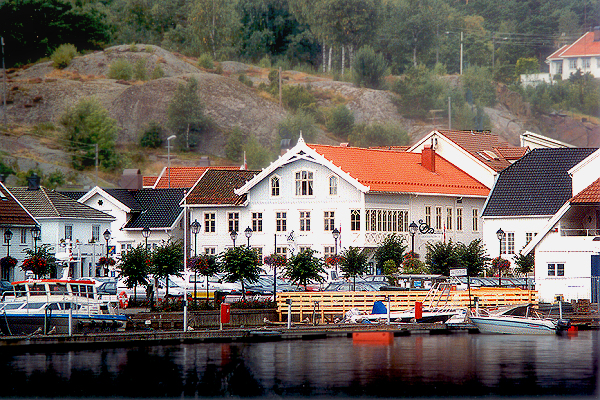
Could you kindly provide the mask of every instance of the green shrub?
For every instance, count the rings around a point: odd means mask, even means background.
[[[228,136],[227,141],[225,147],[225,154],[227,158],[233,161],[239,161],[241,160],[244,137],[243,131],[236,125]]]
[[[267,55],[266,55],[258,62],[259,67],[264,68],[271,68],[271,61],[269,56]]]
[[[297,85],[295,86],[282,86],[282,102],[284,106],[293,111],[303,110],[310,112],[315,112],[317,107],[316,104],[316,97],[311,93],[310,89],[304,86]]]
[[[496,85],[493,79],[491,71],[487,68],[481,67],[469,67],[464,72],[462,78],[462,82],[464,90],[471,90],[474,102],[490,107],[495,105],[496,101]]]
[[[155,121],[151,121],[143,130],[140,138],[140,146],[150,148],[157,148],[162,145],[162,141],[161,137],[163,132],[163,127],[159,123]]]
[[[369,46],[364,46],[358,51],[352,64],[353,72],[353,81],[356,86],[377,89],[381,88],[383,84],[385,76],[387,72],[387,67],[384,59],[381,54],[376,54],[374,50]]]
[[[239,75],[238,80],[242,83],[250,87],[254,86],[253,85],[253,83],[251,79],[244,74],[243,73]]]
[[[342,104],[334,108],[330,111],[326,126],[329,131],[339,136],[347,138],[351,131],[354,125],[354,115],[346,106]]]
[[[134,43],[132,43],[129,48],[130,51],[133,52],[137,52],[138,50],[137,45]]]
[[[164,72],[160,65],[156,65],[151,74],[151,79],[160,79],[160,78],[164,77]]]
[[[436,76],[422,64],[418,66],[410,68],[406,71],[403,79],[397,79],[392,86],[392,91],[400,96],[399,102],[399,112],[404,116],[409,117],[426,118],[429,114],[429,110],[444,108],[444,103],[441,97],[447,98],[447,96],[441,96],[448,91],[447,84]]]
[[[278,127],[280,139],[291,139],[292,143],[296,143],[301,131],[305,141],[310,142],[316,138],[317,132],[314,116],[304,111],[299,111],[295,114],[291,114],[279,123]]]
[[[73,58],[77,55],[77,50],[75,46],[71,44],[62,44],[52,53],[51,58],[53,62],[54,67],[60,69],[66,68],[71,62]]]
[[[267,167],[274,158],[271,150],[260,143],[258,141],[255,136],[251,136],[247,141],[243,148],[246,154],[246,161],[249,169],[258,170],[262,168]]]
[[[154,53],[154,48],[152,46],[148,45],[146,45],[144,51],[147,53]]]
[[[368,125],[364,123],[355,126],[348,138],[349,142],[354,146],[360,147],[381,146],[397,146],[408,145],[409,141],[409,136],[406,130],[405,130],[398,125],[390,123],[384,124],[379,124],[377,123]]]
[[[133,75],[134,70],[130,62],[123,58],[119,58],[112,62],[109,67],[108,77],[111,79],[122,80],[131,80]]]
[[[208,69],[214,69],[214,61],[211,55],[207,53],[203,53],[198,59],[198,65],[203,68]]]
[[[134,76],[136,80],[139,80],[144,81],[148,80],[148,76],[146,66],[146,59],[141,58],[136,61],[136,62],[134,66]]]
[[[216,64],[215,73],[220,75],[223,74],[223,67],[221,63]]]

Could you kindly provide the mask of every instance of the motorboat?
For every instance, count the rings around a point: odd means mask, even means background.
[[[500,308],[496,310],[487,310],[476,308],[474,312],[469,312],[468,319],[482,333],[519,334],[555,334],[567,330],[570,326],[570,321],[562,318],[562,311],[559,318],[551,318],[542,314],[533,304],[518,304]]]
[[[31,280],[12,282],[13,289],[3,293],[0,303],[0,331],[5,335],[58,334],[124,331],[127,319],[126,315],[119,313],[119,306],[117,302],[103,300],[97,292],[94,282],[90,280],[58,279],[31,279]]]

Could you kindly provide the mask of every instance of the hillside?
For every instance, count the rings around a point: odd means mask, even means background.
[[[172,159],[174,164],[194,164],[200,156],[209,156],[214,159],[223,158],[227,132],[237,125],[246,133],[254,135],[265,146],[270,146],[277,137],[277,125],[288,114],[275,99],[255,88],[260,81],[267,83],[269,70],[235,62],[223,62],[221,75],[199,68],[196,60],[181,56],[150,45],[121,45],[75,58],[65,70],[54,69],[50,61],[9,72],[7,110],[10,130],[0,135],[1,159],[7,164],[16,166],[22,171],[38,166],[45,171],[61,170],[73,184],[93,185],[93,176],[79,176],[69,169],[69,158],[62,150],[60,139],[53,128],[66,107],[87,96],[95,96],[117,121],[121,131],[118,138],[118,145],[124,148],[135,148],[139,133],[148,121],[156,121],[166,126],[168,104],[179,83],[193,77],[199,82],[199,95],[205,106],[205,112],[215,124],[215,129],[203,136],[195,152]],[[389,92],[355,87],[349,83],[293,71],[283,71],[284,84],[311,84],[321,107],[328,107],[341,100],[354,112],[356,122],[396,122],[405,128],[414,141],[435,128],[434,124],[408,120],[400,116]],[[527,129],[548,135],[581,146],[600,145],[589,143],[589,137],[598,137],[596,125],[560,116],[561,121],[551,120],[533,123],[527,105],[521,104],[507,91],[499,88],[499,106],[486,110],[493,122],[495,132],[514,144],[518,144],[518,135]],[[140,58],[146,60],[146,69],[151,72],[158,64],[164,73],[162,78],[146,81],[126,82],[107,78],[110,64],[118,58],[125,58],[133,63]],[[164,159],[165,149],[147,152],[130,167],[141,168],[144,174],[156,174],[166,163]],[[322,130],[315,141],[326,144],[336,144],[340,141]],[[255,83],[252,89],[237,79],[242,72]],[[561,123],[571,132],[565,139],[562,135]],[[550,134],[539,127],[545,125],[553,129]],[[116,177],[104,175],[107,180],[114,181]],[[438,123],[437,127],[446,128]]]

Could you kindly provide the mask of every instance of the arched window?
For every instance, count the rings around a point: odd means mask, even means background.
[[[273,176],[270,181],[271,183],[271,196],[279,196],[280,194],[280,178],[276,176]]]

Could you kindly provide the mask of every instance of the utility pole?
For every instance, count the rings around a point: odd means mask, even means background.
[[[464,74],[463,73],[463,33],[461,30],[460,39],[460,75]]]
[[[450,132],[452,128],[451,127],[451,97],[448,97],[448,129]]]
[[[4,38],[0,36],[0,41],[2,49],[2,56],[3,78],[3,112],[4,126],[6,130],[8,130],[7,117],[6,93],[6,91],[7,77],[4,56]]]
[[[98,186],[98,172],[99,160],[98,156],[99,154],[98,147],[98,143],[94,144],[95,150],[95,166],[96,182],[96,186]]]

